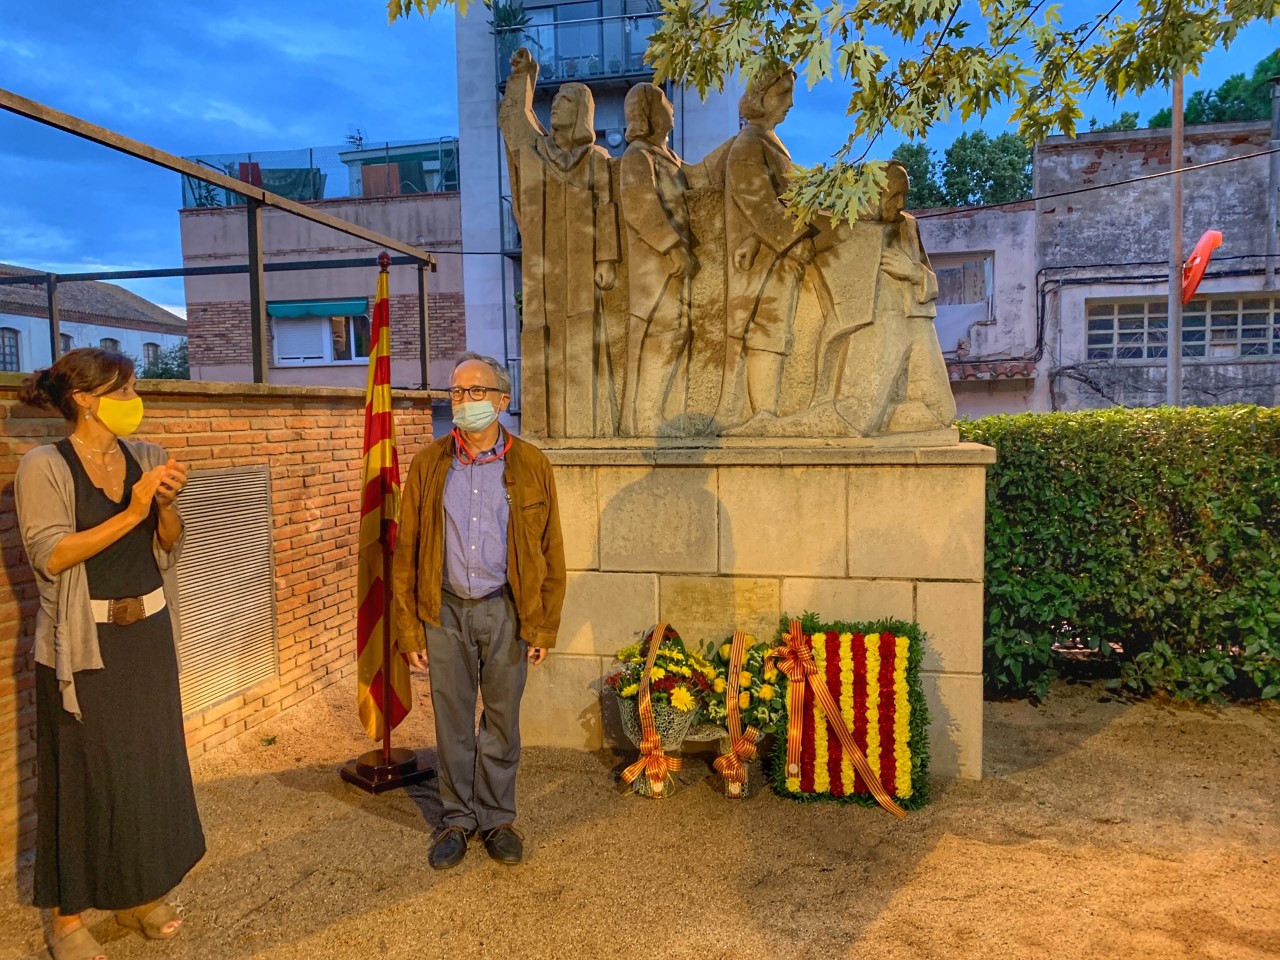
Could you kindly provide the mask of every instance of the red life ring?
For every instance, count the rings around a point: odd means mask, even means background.
[[[1212,251],[1222,245],[1222,232],[1215,230],[1207,230],[1197,243],[1191,255],[1183,266],[1182,281],[1182,301],[1185,305],[1192,299],[1202,279],[1211,257]]]

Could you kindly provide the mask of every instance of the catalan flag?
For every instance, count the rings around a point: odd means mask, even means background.
[[[384,736],[387,715],[392,730],[408,713],[412,703],[408,664],[402,654],[393,650],[387,638],[390,555],[394,547],[400,499],[399,467],[395,444],[390,381],[389,276],[384,268],[379,274],[373,315],[365,413],[361,511],[358,554],[358,593],[357,638],[358,676],[357,702],[360,718],[369,736],[377,741]],[[390,704],[385,703],[387,687],[383,671],[390,670]]]

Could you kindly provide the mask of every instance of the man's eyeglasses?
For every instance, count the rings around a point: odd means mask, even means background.
[[[501,388],[476,385],[469,387],[449,387],[449,396],[453,402],[461,401],[466,396],[475,401],[484,400],[488,393],[506,394]]]

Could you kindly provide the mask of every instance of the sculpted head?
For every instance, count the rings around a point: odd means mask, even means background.
[[[739,111],[741,117],[751,123],[771,128],[782,122],[793,104],[795,73],[788,67],[778,67],[758,72],[748,83],[746,91],[740,100]]]
[[[906,198],[910,188],[909,175],[904,165],[895,160],[887,164],[887,182],[880,199],[880,220],[887,222],[899,220],[906,205]]]
[[[659,145],[664,144],[674,127],[674,109],[661,88],[651,83],[640,83],[629,89],[624,102],[624,113],[627,124],[626,139],[629,143],[642,140]]]
[[[579,83],[567,83],[562,85],[553,100],[551,108],[551,127],[554,140],[560,148],[567,149],[593,143],[595,139],[594,120],[594,100],[588,87]]]

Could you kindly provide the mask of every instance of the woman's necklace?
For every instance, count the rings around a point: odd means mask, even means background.
[[[110,473],[116,469],[118,465],[107,463],[105,458],[109,456],[113,453],[119,453],[119,447],[118,443],[107,451],[98,451],[74,434],[70,435],[72,440],[79,444],[86,452],[94,454],[103,459],[99,462],[91,457],[87,461],[107,473]]]

